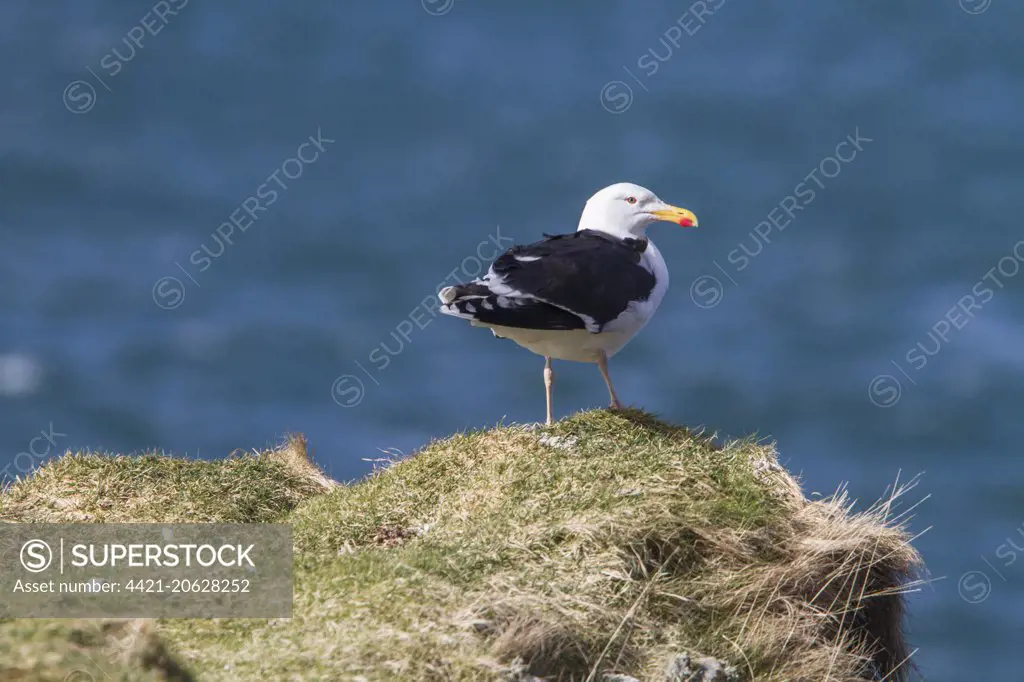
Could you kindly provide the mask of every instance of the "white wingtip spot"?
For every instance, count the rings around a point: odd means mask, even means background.
[[[454,301],[456,297],[455,288],[451,286],[446,287],[439,291],[438,296],[442,303],[446,304],[450,304]]]

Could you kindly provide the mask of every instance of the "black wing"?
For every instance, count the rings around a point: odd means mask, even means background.
[[[488,324],[535,329],[586,329],[596,333],[621,314],[633,301],[646,300],[655,286],[655,277],[640,262],[647,240],[621,240],[597,231],[583,230],[572,234],[551,236],[540,242],[511,248],[496,260],[485,277],[468,284],[447,289],[446,312]]]

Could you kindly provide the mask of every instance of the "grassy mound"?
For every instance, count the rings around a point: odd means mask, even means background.
[[[286,521],[293,524],[296,550],[294,618],[273,620],[19,621],[0,622],[0,679],[62,680],[75,669],[126,680],[355,679],[375,680],[600,679],[617,674],[644,679],[847,680],[900,679],[906,674],[901,598],[919,561],[902,526],[890,522],[893,499],[855,515],[842,497],[808,502],[768,446],[743,441],[717,446],[710,439],[637,412],[594,411],[575,416],[549,428],[501,427],[440,440],[355,485],[335,486],[310,465],[301,439],[271,453],[208,462],[159,457],[65,456],[0,495],[0,521]]]

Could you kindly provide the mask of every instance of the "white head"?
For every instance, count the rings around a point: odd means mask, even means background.
[[[689,210],[670,205],[662,201],[651,191],[641,186],[630,183],[617,183],[600,190],[587,201],[580,219],[578,230],[588,229],[601,231],[622,238],[644,238],[646,229],[649,224],[656,221],[674,222],[685,227],[696,227],[698,223],[696,216]]]

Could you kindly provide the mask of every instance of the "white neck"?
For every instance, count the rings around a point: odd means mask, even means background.
[[[646,239],[646,229],[649,223],[644,220],[638,220],[631,222],[625,222],[620,219],[610,219],[603,211],[595,209],[588,203],[582,212],[577,231],[592,230],[603,232],[621,239]]]

